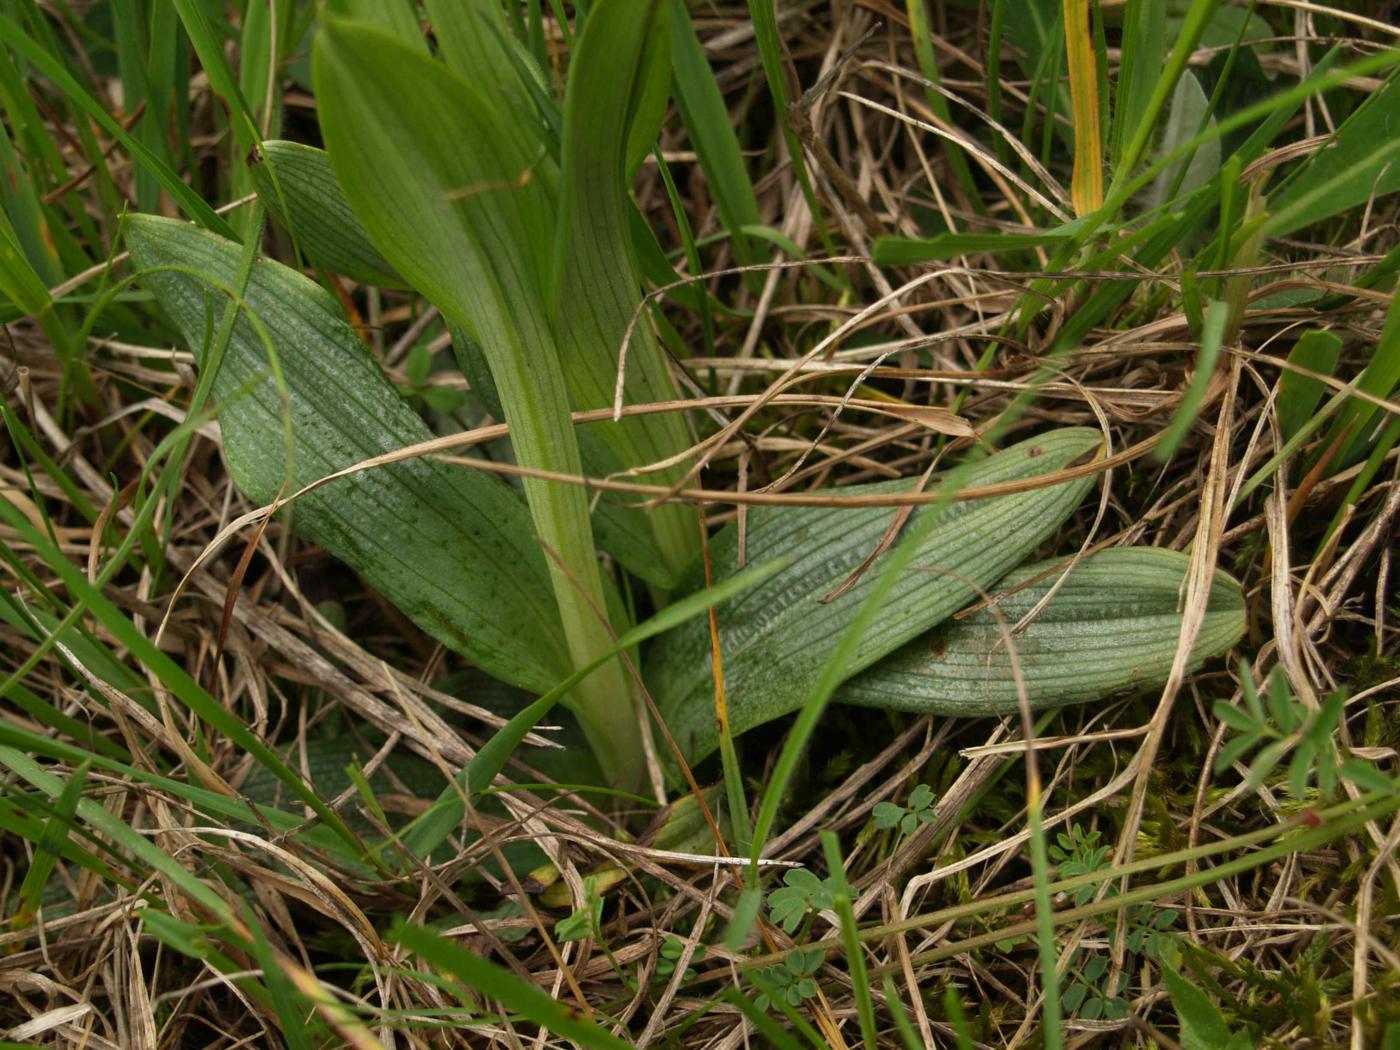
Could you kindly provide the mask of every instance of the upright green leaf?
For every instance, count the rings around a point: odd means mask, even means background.
[[[293,527],[347,563],[425,629],[499,678],[538,692],[548,688],[570,667],[541,551],[532,543],[528,511],[510,487],[480,472],[451,469],[427,458],[360,472],[301,497],[291,508]],[[262,504],[361,460],[429,439],[432,434],[386,379],[329,294],[307,278],[268,259],[255,266],[245,300],[249,315],[239,321],[215,382],[226,459],[236,483],[249,498]],[[144,278],[195,353],[203,352],[206,318],[217,315],[238,262],[238,246],[183,223],[140,215],[128,223],[128,242],[139,267],[154,270]],[[272,373],[264,336],[276,347],[286,402]],[[292,464],[289,474],[284,419],[290,422]]]
[[[1321,379],[1286,370],[1281,376],[1277,404],[1278,423],[1285,439],[1293,438],[1310,419],[1325,390],[1325,385]],[[1339,358],[1342,344],[1341,339],[1330,331],[1315,329],[1303,333],[1289,355],[1288,362],[1323,376],[1332,376]]]
[[[647,109],[648,96],[656,94],[645,73],[665,68],[655,52],[666,53],[665,5],[605,2],[597,3],[576,40],[565,103],[559,264],[555,317],[575,408],[600,408],[613,404],[619,354],[631,328],[627,350],[624,397],[631,405],[675,399],[665,360],[645,318],[632,326],[642,296],[632,249],[625,178],[631,137],[654,140],[656,129],[643,123],[656,115]],[[592,428],[613,452],[621,468],[673,458],[691,444],[682,418],[676,414],[637,417]],[[698,544],[694,512],[676,504],[640,512],[654,537],[664,584],[672,584],[676,575],[690,562]],[[658,476],[664,484],[680,478],[678,467]]]
[[[854,619],[880,575],[882,560],[874,562],[856,584],[833,600],[823,601],[875,550],[894,513],[890,508],[758,507],[749,513],[745,558],[755,561],[784,556],[794,558],[793,567],[717,609],[730,725],[734,735],[796,709],[812,687],[832,647]],[[921,508],[911,516],[910,530],[934,515],[937,519],[908,573],[897,582],[881,616],[860,641],[845,676],[854,675],[978,597],[1046,540],[1081,501],[1093,478],[1081,479],[996,497]],[[670,730],[688,755],[698,759],[717,746],[708,624],[692,622],[661,639],[647,657],[647,677]],[[1049,475],[1094,450],[1100,439],[1096,431],[1071,427],[1030,439],[995,454],[964,472],[969,487]],[[738,560],[738,528],[729,525],[710,542],[716,580],[733,572]],[[832,495],[907,491],[913,482],[891,482],[840,490]]]
[[[747,264],[763,262],[762,252],[741,232],[744,227],[760,225],[762,221],[755,193],[744,163],[742,151],[721,92],[689,16],[684,0],[670,0],[671,52],[675,80],[677,108],[692,143],[721,220],[729,231],[736,263]],[[755,288],[761,287],[761,276],[752,279]]]
[[[544,144],[549,137],[544,127],[555,114],[540,115],[540,103],[553,106],[548,91],[528,50],[511,34],[499,0],[426,0],[425,6],[448,68],[460,77],[472,83],[487,101],[512,114]],[[552,179],[553,170],[541,173]]]
[[[551,277],[557,214],[551,192],[533,173],[544,157],[536,136],[496,99],[488,99],[471,83],[372,27],[327,17],[317,35],[313,63],[322,129],[337,177],[379,251],[417,289],[481,345],[511,428],[511,441],[520,464],[536,472],[577,476],[582,463],[570,417],[570,401],[544,294]],[[609,649],[609,634],[597,611],[606,607],[584,490],[535,475],[523,482],[536,533],[559,560],[550,560],[550,577],[574,667]],[[579,718],[604,765],[623,783],[641,776],[639,732],[626,678],[615,663],[579,686]]]
[[[1379,398],[1388,398],[1400,383],[1400,296],[1393,296],[1380,337],[1371,353],[1370,359],[1357,381],[1358,389]],[[1348,466],[1362,458],[1380,430],[1379,405],[1350,398],[1334,423],[1324,447],[1331,448],[1334,441],[1341,441],[1340,450],[1333,458],[1333,462],[1342,466]]]
[[[1162,171],[1144,193],[1145,210],[1153,210],[1171,200],[1188,196],[1204,185],[1220,166],[1220,141],[1212,139],[1197,147],[1189,156],[1176,161]],[[1204,129],[1209,114],[1209,100],[1194,74],[1187,72],[1180,78],[1174,90],[1166,122],[1156,149],[1158,156],[1168,156]]]

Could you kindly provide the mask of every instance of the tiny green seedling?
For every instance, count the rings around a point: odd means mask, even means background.
[[[884,830],[898,828],[902,835],[908,836],[913,833],[920,823],[931,823],[935,816],[933,807],[935,795],[932,788],[926,784],[920,784],[911,793],[907,803],[903,806],[889,802],[878,803],[873,810],[874,823],[877,828]]]
[[[1315,709],[1294,696],[1281,669],[1277,668],[1267,677],[1262,699],[1247,666],[1239,667],[1243,708],[1222,700],[1213,705],[1214,717],[1234,732],[1232,738],[1222,746],[1213,764],[1217,773],[1225,771],[1253,751],[1245,782],[1246,790],[1257,790],[1283,761],[1288,758],[1284,782],[1291,797],[1300,802],[1307,801],[1310,783],[1321,801],[1330,801],[1340,779],[1348,780],[1363,790],[1389,792],[1397,790],[1397,784],[1366,761],[1344,755],[1336,740],[1348,695],[1346,690],[1333,690]]]
[[[660,982],[668,979],[673,975],[686,947],[686,940],[674,934],[667,934],[661,944],[652,977],[653,982]],[[707,946],[703,944],[697,944],[691,955],[691,963],[703,961],[707,953]],[[686,981],[696,977],[696,971],[688,965],[683,976]]]
[[[797,949],[790,951],[782,963],[762,968],[756,973],[756,982],[762,990],[755,1000],[760,1009],[768,1010],[774,1003],[770,996],[778,996],[790,1006],[798,1006],[805,1000],[816,996],[818,989],[815,977],[824,961],[825,953],[819,949]]]
[[[597,881],[595,876],[589,876],[584,879],[585,895],[585,905],[556,923],[554,930],[556,940],[565,943],[591,938],[597,939],[601,933],[601,919],[604,901],[597,889]]]
[[[834,889],[830,878],[820,879],[805,868],[787,870],[783,877],[784,885],[773,890],[768,897],[769,912],[773,921],[781,926],[790,934],[794,934],[808,914],[832,908],[834,903]]]

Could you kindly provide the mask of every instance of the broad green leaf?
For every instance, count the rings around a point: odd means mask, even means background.
[[[383,33],[358,23],[325,17],[317,35],[313,63],[321,126],[337,177],[375,245],[398,272],[481,345],[510,427],[512,444],[519,463],[535,473],[523,480],[536,535],[555,554],[548,567],[572,666],[581,666],[610,647],[609,634],[595,611],[606,607],[584,489],[548,480],[539,474],[580,475],[582,468],[560,356],[546,305],[556,238],[556,203],[546,180],[534,175],[546,157],[536,134],[498,99]],[[641,744],[627,680],[615,663],[582,685],[577,701],[579,716],[591,743],[621,786],[640,777]]]
[[[336,16],[363,21],[392,35],[412,49],[424,55],[428,55],[428,47],[417,11],[417,0],[328,0],[326,8]]]
[[[755,561],[784,556],[795,559],[792,568],[717,609],[729,718],[734,735],[797,709],[816,683],[827,658],[877,584],[886,555],[874,562],[855,584],[833,600],[822,601],[872,554],[896,511],[887,507],[758,507],[749,513],[745,557]],[[913,530],[937,516],[906,574],[895,583],[880,617],[859,640],[844,677],[856,674],[967,604],[1020,563],[1074,511],[1093,481],[1081,479],[987,499],[965,500],[917,509],[906,528]],[[661,639],[647,656],[647,678],[669,728],[688,756],[699,759],[717,744],[708,624],[694,621]],[[1070,427],[1029,439],[995,454],[962,472],[969,488],[1051,474],[1093,451],[1101,439],[1096,431]],[[715,579],[724,579],[737,565],[738,532],[732,524],[710,541]],[[913,482],[893,482],[836,491],[833,496],[907,492]]]
[[[307,494],[292,505],[292,527],[350,565],[424,629],[505,681],[539,692],[549,687],[569,666],[541,550],[531,541],[530,516],[512,488],[480,472],[451,469],[428,458],[362,471]],[[245,303],[276,347],[287,400],[284,406],[261,333],[246,316],[239,321],[214,385],[227,461],[236,483],[248,498],[263,504],[361,460],[430,439],[430,432],[383,375],[328,293],[306,277],[265,259],[254,268]],[[127,240],[141,268],[182,267],[189,272],[152,272],[144,278],[195,353],[201,353],[207,317],[217,315],[238,262],[238,246],[180,222],[141,215],[129,221]],[[284,420],[290,421],[292,467],[289,475]]]
[[[448,68],[458,76],[469,81],[488,100],[496,99],[509,111],[538,125],[536,100],[547,91],[528,52],[510,33],[500,0],[426,0],[425,6]]]
[[[1276,405],[1279,425],[1285,439],[1293,438],[1310,419],[1325,390],[1323,380],[1291,371],[1283,371]],[[1331,376],[1336,368],[1342,346],[1341,339],[1330,331],[1315,329],[1303,333],[1289,355],[1288,362],[1324,376]]]
[[[624,398],[630,404],[672,400],[676,395],[662,354],[645,317],[633,327],[642,292],[631,246],[628,201],[624,181],[629,139],[646,115],[637,113],[651,90],[644,75],[668,45],[662,3],[643,5],[603,1],[596,5],[575,41],[564,112],[560,253],[555,319],[575,409],[601,408],[613,404],[619,352],[632,328],[627,353]],[[612,451],[616,470],[672,458],[691,444],[681,415],[670,413],[601,424],[588,428]],[[669,587],[694,554],[699,539],[693,510],[678,504],[630,513],[642,518],[631,531],[655,533],[651,547],[659,553],[636,565],[642,574]],[[679,467],[656,476],[664,484],[680,479]]]
[[[1377,200],[1400,189],[1400,76],[1392,75],[1381,89],[1373,93],[1337,130],[1332,139],[1314,153],[1301,173],[1270,198],[1270,216],[1264,228],[1270,236],[1284,236],[1360,205],[1374,196]]]
[[[1081,559],[1028,628],[1012,637],[1031,707],[1044,708],[1096,700],[1124,690],[1154,689],[1166,681],[1173,661],[1182,624],[1181,603],[1189,566],[1187,554],[1158,548],[1111,548]],[[985,608],[965,618],[946,621],[848,681],[837,693],[838,702],[943,715],[981,715],[1014,713],[1019,703],[1011,658],[995,615]],[[1230,649],[1244,630],[1244,600],[1238,584],[1220,571],[1213,581],[1206,617],[1192,652],[1191,668]],[[1059,559],[1018,568],[995,586],[999,592],[1035,580],[1003,597],[995,606],[1008,630],[1036,605],[1063,576]]]
[[[249,161],[254,186],[269,211],[295,237],[298,246],[313,263],[358,282],[386,287],[403,287],[404,280],[373,246],[365,229],[349,205],[324,151],[285,140],[268,140]]]
[[[1159,174],[1143,195],[1145,210],[1153,210],[1171,200],[1187,197],[1203,186],[1220,168],[1220,140],[1213,138],[1199,145],[1190,155],[1174,162]],[[1206,128],[1209,101],[1196,76],[1188,71],[1178,81],[1173,93],[1166,122],[1157,147],[1157,156],[1168,156]]]
[[[1163,975],[1171,1001],[1180,1023],[1180,1041],[1185,1050],[1246,1050],[1254,1045],[1248,1034],[1242,1031],[1232,1032],[1224,1016],[1208,995],[1170,964],[1163,966]]]

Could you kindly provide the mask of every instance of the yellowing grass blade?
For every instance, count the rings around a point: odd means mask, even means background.
[[[1089,0],[1064,0],[1064,17],[1074,134],[1074,160],[1071,188],[1071,196],[1076,215],[1082,217],[1097,211],[1104,201],[1103,160],[1097,66],[1091,33]]]

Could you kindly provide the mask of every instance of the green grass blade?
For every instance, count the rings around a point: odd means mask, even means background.
[[[38,912],[44,892],[68,836],[68,829],[73,823],[90,768],[89,763],[81,763],[69,776],[61,794],[55,804],[53,814],[48,820],[42,837],[38,843],[18,891],[18,905],[11,919],[12,926],[17,929],[28,926]]]
[[[1367,201],[1400,191],[1400,136],[1395,127],[1396,113],[1400,111],[1400,76],[1392,74],[1380,90],[1370,94],[1359,108],[1338,127],[1334,136],[1314,153],[1298,175],[1272,196],[1265,231],[1271,236],[1287,236],[1303,228],[1317,224]]]
[[[1293,438],[1310,419],[1327,386],[1321,379],[1286,370],[1281,376],[1276,405],[1279,427],[1285,439]],[[1342,345],[1341,339],[1330,331],[1314,329],[1303,333],[1288,356],[1289,363],[1323,376],[1332,376],[1339,359]]]
[[[58,86],[71,102],[98,124],[130,153],[138,164],[151,171],[187,215],[209,229],[230,237],[235,236],[232,228],[196,193],[174,172],[143,144],[129,133],[50,55],[30,38],[19,25],[0,14],[0,39],[31,63]]]
[[[1222,301],[1212,301],[1206,308],[1195,367],[1191,380],[1174,414],[1153,454],[1158,462],[1169,462],[1195,422],[1202,403],[1214,377],[1224,334],[1230,313],[1229,303]]]
[[[1113,179],[1114,188],[1133,171],[1144,155],[1163,110],[1172,96],[1189,60],[1219,0],[1193,0],[1184,18],[1181,32],[1157,77],[1151,93],[1141,112],[1124,149]],[[1108,196],[1113,197],[1112,188]]]
[[[744,227],[761,225],[762,220],[753,186],[725,102],[683,0],[669,0],[673,66],[677,108],[694,147],[721,220],[730,234],[733,256],[738,266],[765,262],[762,251],[741,232]],[[752,287],[762,287],[762,274],[749,278]]]
[[[1394,296],[1391,301],[1381,335],[1375,346],[1370,359],[1357,382],[1357,389],[1378,398],[1388,398],[1400,382],[1400,296]],[[1335,440],[1342,442],[1339,452],[1333,456],[1332,462],[1341,467],[1348,466],[1364,457],[1376,435],[1378,405],[1350,398],[1330,431],[1323,448],[1330,448]]]
[[[836,254],[826,229],[823,209],[817,199],[807,167],[803,148],[792,126],[789,114],[790,97],[776,17],[776,0],[747,0],[761,59],[765,78],[773,104],[776,122],[780,128],[796,178],[812,218],[830,254]]]
[[[227,920],[232,914],[222,896],[143,835],[139,834],[97,802],[84,798],[77,801],[76,814],[83,822],[110,840],[148,870],[158,872],[214,917]],[[61,799],[69,781],[43,769],[33,758],[9,746],[0,745],[0,764],[56,802]]]
[[[833,885],[833,907],[837,914],[858,1015],[862,1039],[867,1050],[878,1050],[879,1044],[870,976],[858,934],[858,927],[852,904],[855,894],[848,880],[838,838],[833,832],[825,830],[819,834]]]
[[[443,973],[490,1000],[497,1001],[510,1012],[580,1046],[600,1050],[627,1050],[629,1044],[587,1020],[581,1019],[576,1011],[532,984],[527,983],[509,971],[426,929],[401,921],[391,932],[390,939],[415,953]]]
[[[1060,245],[1068,242],[1074,237],[1072,232],[1048,232],[1040,234],[941,234],[929,238],[881,237],[875,240],[872,249],[874,261],[881,266],[906,266],[951,259],[964,255],[978,253],[997,254],[1050,245]]]

